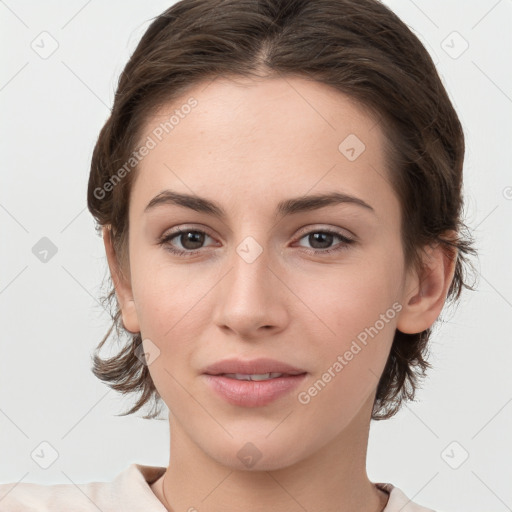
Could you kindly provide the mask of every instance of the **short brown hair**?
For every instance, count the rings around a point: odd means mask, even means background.
[[[462,219],[462,175],[464,152],[464,136],[460,122],[428,53],[415,35],[393,12],[376,0],[181,0],[153,20],[121,74],[111,114],[101,131],[93,153],[88,188],[88,208],[96,220],[98,229],[109,227],[116,255],[122,268],[128,263],[127,246],[129,198],[136,167],[113,187],[105,187],[133,152],[149,115],[160,105],[179,97],[197,83],[220,76],[263,77],[296,76],[323,83],[353,98],[384,122],[390,150],[388,161],[392,185],[401,203],[401,232],[406,265],[422,270],[422,249],[426,244],[440,243],[451,258],[456,258],[454,275],[446,300],[458,301],[463,287],[475,290],[465,282],[469,254],[476,254],[471,237]],[[420,379],[431,365],[426,359],[432,327],[420,333],[406,334],[396,330],[388,359],[377,388],[371,419],[387,419],[398,411],[403,400],[412,400]],[[153,399],[155,408],[161,400],[146,366],[135,354],[142,340],[140,334],[129,333],[129,340],[115,357],[103,359],[97,354],[115,328],[118,339],[126,332],[110,277],[110,292],[102,299],[110,308],[113,323],[92,357],[94,375],[122,394],[140,392],[137,403],[123,415],[131,414]],[[155,411],[143,418],[155,418],[161,410]],[[445,236],[451,229],[457,234],[456,238]]]

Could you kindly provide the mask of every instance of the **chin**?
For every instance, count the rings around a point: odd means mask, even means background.
[[[257,471],[271,471],[283,469],[296,463],[302,459],[305,455],[297,452],[297,447],[300,442],[290,442],[286,444],[277,438],[271,441],[265,438],[266,434],[262,434],[261,437],[255,436],[249,436],[244,441],[236,440],[231,440],[224,450],[219,450],[218,444],[213,447],[213,451],[207,450],[210,456],[220,464],[233,470],[254,472]]]

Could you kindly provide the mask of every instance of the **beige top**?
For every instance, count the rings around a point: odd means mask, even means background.
[[[82,484],[60,484],[48,485],[29,483],[14,483],[0,484],[0,512],[99,512],[141,512],[166,512],[166,509],[153,492],[150,485],[165,473],[166,467],[131,464],[110,482],[93,482]],[[383,512],[436,512],[431,509],[425,508],[410,501],[400,489],[388,483],[376,483],[376,485],[390,495],[387,506]]]

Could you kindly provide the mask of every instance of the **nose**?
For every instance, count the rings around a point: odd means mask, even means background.
[[[255,339],[277,333],[283,330],[289,321],[287,304],[290,300],[291,293],[284,283],[285,279],[278,260],[270,255],[269,251],[249,238],[246,243],[242,242],[233,252],[232,256],[229,260],[224,276],[215,291],[215,302],[214,321],[219,328],[231,332],[244,339]]]

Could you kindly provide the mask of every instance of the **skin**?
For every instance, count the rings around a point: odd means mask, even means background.
[[[366,474],[366,458],[371,412],[377,385],[391,347],[394,332],[417,333],[431,326],[440,314],[454,273],[454,259],[446,258],[438,246],[429,246],[424,254],[430,270],[422,276],[406,271],[400,236],[400,204],[389,182],[384,153],[383,127],[346,96],[322,84],[294,77],[251,81],[237,77],[198,84],[179,100],[165,105],[147,122],[141,141],[192,95],[199,103],[141,162],[131,194],[129,213],[129,269],[119,266],[106,228],[104,232],[105,247],[126,330],[141,333],[146,348],[157,346],[160,353],[148,367],[156,387],[169,409],[171,455],[165,475],[150,486],[169,510],[185,511],[192,507],[205,512],[264,511],[383,511],[389,496],[375,487]],[[231,405],[215,394],[200,375],[205,365],[233,356],[242,358],[271,357],[306,370],[309,374],[301,387],[265,406],[252,408]],[[298,402],[297,393],[308,389],[351,345],[356,336],[379,319],[396,302],[401,309],[336,376],[307,405]],[[277,218],[274,207],[283,199],[331,191],[344,192],[365,200],[375,211],[346,203]],[[225,221],[175,205],[163,205],[143,213],[148,202],[165,188],[214,200],[227,211]],[[181,250],[200,250],[192,256],[173,256],[157,239],[177,227],[206,231],[203,244],[195,246],[179,235],[167,243]],[[344,244],[337,236],[321,243],[306,235],[332,229],[357,241],[338,252],[311,254]],[[356,134],[367,148],[352,162],[337,147],[350,134]],[[262,253],[250,264],[237,253],[236,247],[249,235],[261,246]],[[236,455],[249,440],[260,450],[261,458],[248,469]]]

